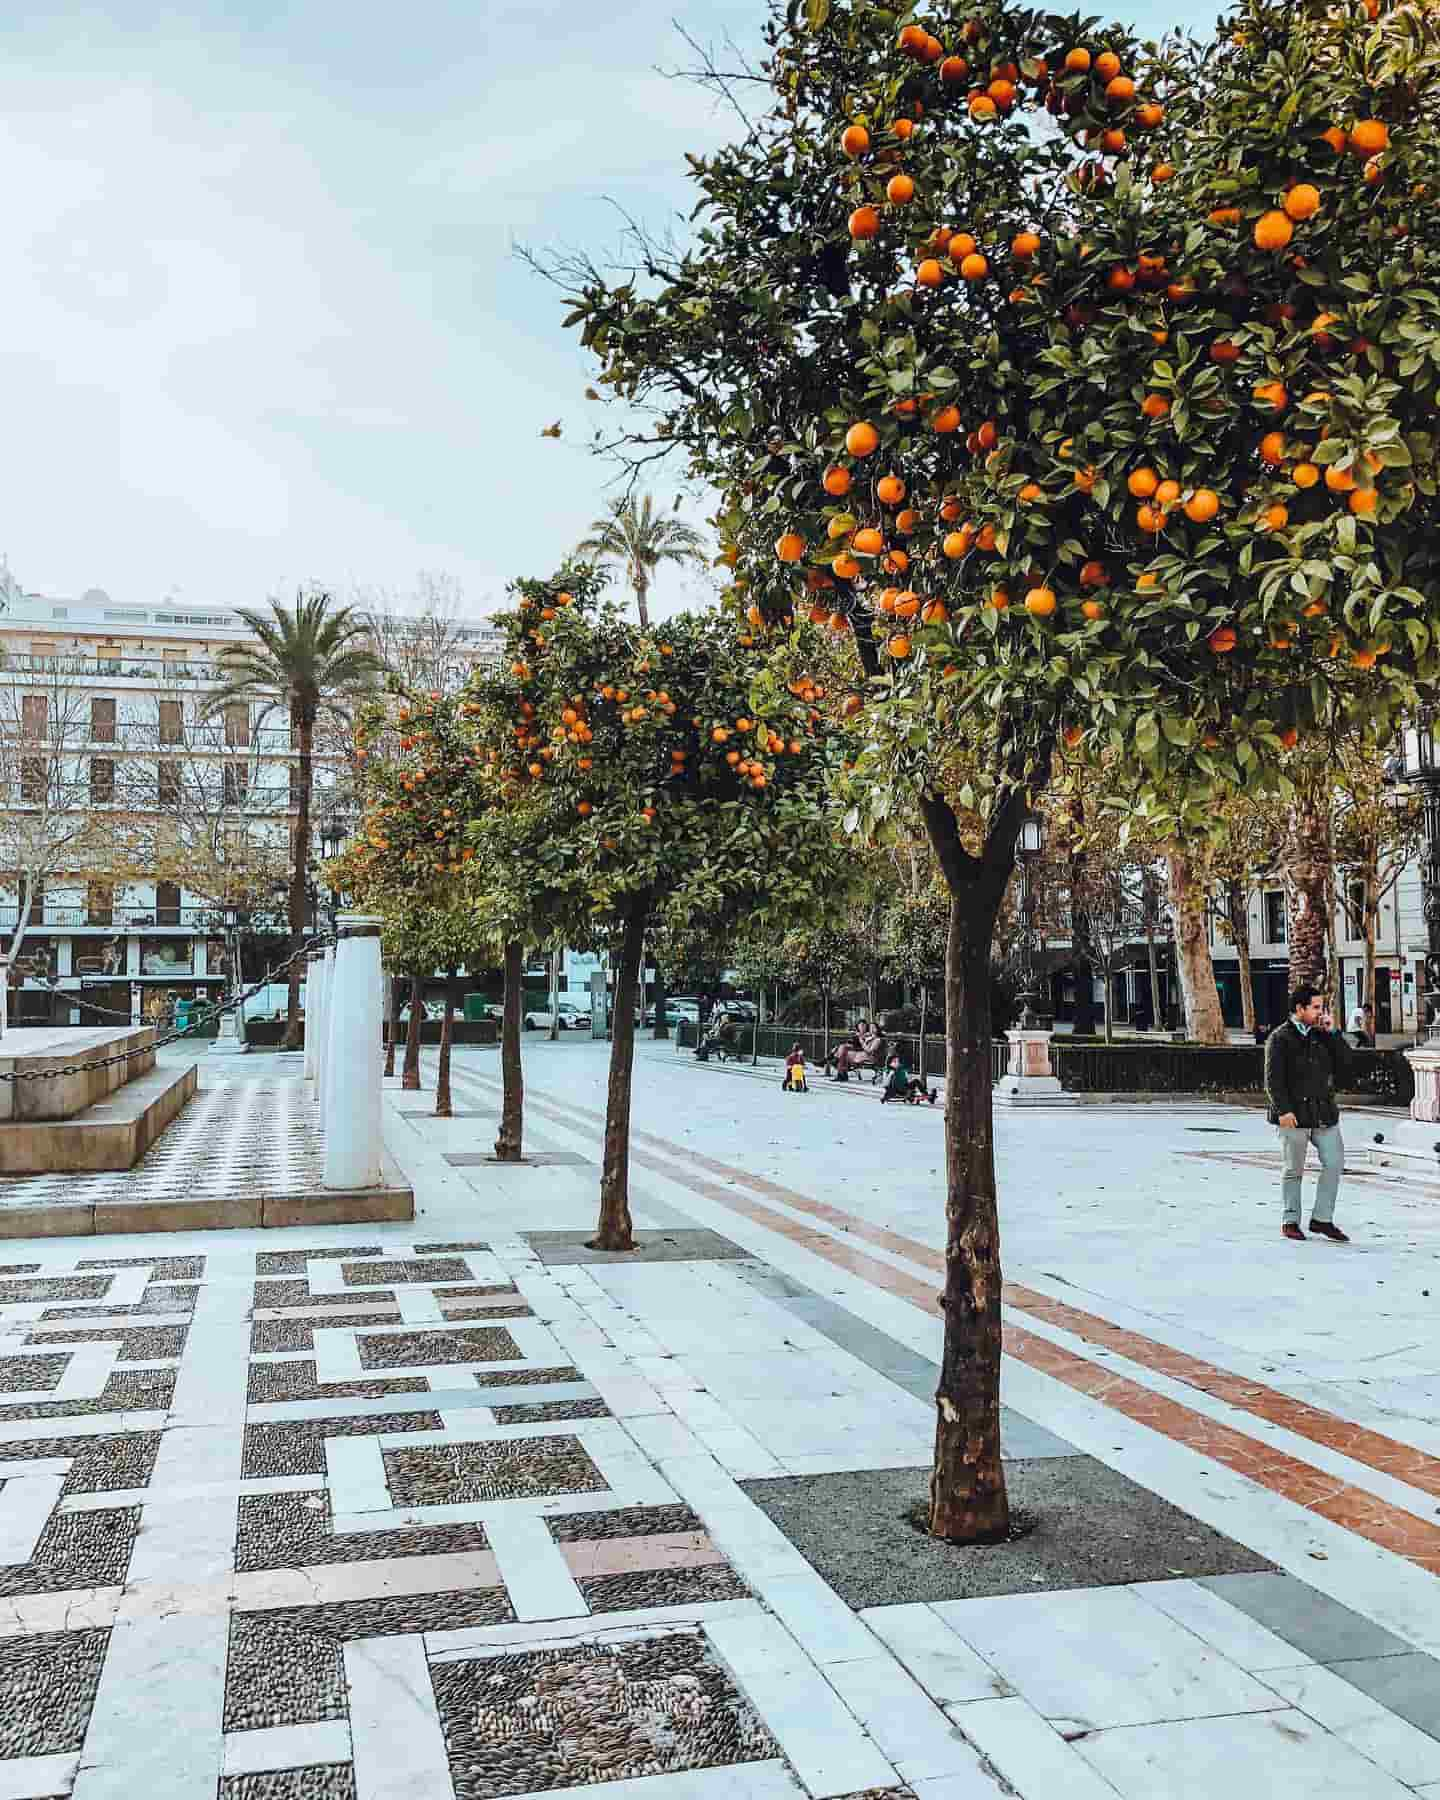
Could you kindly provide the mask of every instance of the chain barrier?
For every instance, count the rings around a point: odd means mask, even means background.
[[[197,1018],[193,1023],[156,1036],[151,1045],[76,1064],[33,1071],[8,1072],[0,1071],[0,1080],[9,1082],[48,1079],[101,1069],[124,1062],[193,1035],[200,1022]],[[270,985],[277,976],[288,971],[298,961],[332,946],[339,940],[331,933],[312,939],[282,962],[270,967],[259,981],[206,1011],[205,1021],[235,1009]],[[67,990],[51,989],[68,997]],[[4,1055],[3,1040],[0,1040],[0,1056]]]

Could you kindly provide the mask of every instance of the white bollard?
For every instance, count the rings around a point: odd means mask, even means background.
[[[330,1035],[333,1003],[336,950],[333,944],[325,949],[322,980],[325,998],[324,1002],[325,1010],[323,1025],[317,1043],[317,1067],[315,1093],[320,1123],[323,1129],[328,1110],[331,1079]]]
[[[326,1007],[328,1023],[326,1051],[323,1186],[329,1190],[348,1190],[378,1186],[382,1178],[382,1087],[380,918],[358,914],[340,914],[339,937]]]
[[[322,954],[309,955],[306,965],[306,994],[304,1052],[304,1079],[317,1082],[315,1093],[318,1099],[318,1074],[321,1058],[320,1050],[325,1028],[324,962]]]

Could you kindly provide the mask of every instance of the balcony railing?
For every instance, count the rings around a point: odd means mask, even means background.
[[[183,660],[146,657],[123,654],[114,658],[79,655],[52,657],[17,653],[6,656],[4,665],[8,673],[81,678],[136,679],[193,684],[200,682],[218,682],[224,678],[221,667],[207,656],[188,657]]]
[[[98,929],[122,931],[150,928],[157,930],[220,930],[221,910],[217,907],[190,906],[116,905],[108,909],[92,908],[85,905],[59,905],[47,903],[32,910],[27,928],[31,932],[54,929]],[[19,907],[12,905],[0,905],[0,932],[13,930],[18,923]]]

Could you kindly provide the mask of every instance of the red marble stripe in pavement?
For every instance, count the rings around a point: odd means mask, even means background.
[[[1160,1394],[1018,1326],[1006,1324],[1004,1352],[1145,1425],[1250,1478],[1266,1488],[1431,1572],[1440,1575],[1440,1527]],[[1434,1493],[1440,1462],[1423,1453],[1025,1287],[1006,1285],[1005,1302],[1123,1353],[1132,1360],[1189,1383],[1374,1468]],[[935,1287],[743,1195],[640,1150],[632,1150],[632,1160],[783,1235],[829,1262],[927,1310],[935,1310]],[[765,1192],[791,1206],[928,1267],[944,1270],[942,1253],[819,1201],[651,1134],[636,1131],[634,1141],[664,1148],[669,1156],[728,1175],[730,1182]],[[561,1108],[532,1095],[526,1099],[536,1110],[563,1123],[575,1115],[600,1121],[602,1114],[569,1103]]]

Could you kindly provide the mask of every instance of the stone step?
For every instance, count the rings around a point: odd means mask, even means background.
[[[193,1063],[178,1069],[174,1064],[154,1069],[125,1084],[78,1116],[59,1119],[0,1121],[0,1175],[115,1171],[131,1168],[197,1091],[197,1066]]]
[[[104,1028],[23,1027],[7,1029],[0,1039],[0,1073],[23,1075],[25,1079],[0,1081],[0,1121],[59,1121],[74,1118],[124,1086],[147,1075],[155,1067],[155,1032],[152,1027]],[[117,1057],[123,1052],[134,1053],[104,1066],[65,1073],[52,1072]]]

